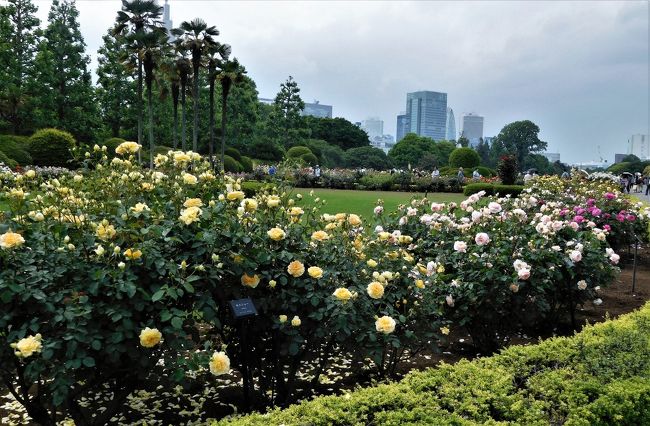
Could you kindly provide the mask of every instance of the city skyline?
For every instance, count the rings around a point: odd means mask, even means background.
[[[303,100],[320,99],[336,108],[335,114],[354,122],[370,115],[379,116],[386,124],[385,133],[395,134],[396,115],[403,107],[403,94],[423,89],[441,90],[449,94],[448,103],[456,111],[480,111],[489,117],[483,135],[496,136],[504,124],[528,118],[541,128],[540,138],[549,143],[549,151],[561,153],[565,162],[598,160],[597,145],[601,146],[601,155],[611,162],[616,152],[624,152],[629,135],[650,133],[648,97],[648,2],[639,1],[613,2],[553,2],[515,3],[423,2],[337,3],[333,8],[329,2],[308,3],[288,2],[207,2],[170,0],[171,17],[176,25],[199,16],[221,31],[219,38],[233,46],[233,55],[241,61],[257,84],[260,96],[274,96],[288,75],[293,75],[300,86]],[[120,0],[78,1],[81,27],[94,70],[101,38],[113,23],[120,5]],[[386,51],[396,51],[396,62],[376,67],[376,58]],[[45,25],[51,1],[38,1],[38,16]],[[496,28],[490,23],[497,19],[507,21],[509,25]],[[399,33],[383,31],[385,27],[400,28]],[[410,49],[399,48],[408,40]],[[463,30],[471,21],[472,31]]]

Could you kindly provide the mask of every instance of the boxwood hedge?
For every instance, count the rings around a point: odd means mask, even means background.
[[[224,420],[215,424],[252,425],[384,425],[431,424],[441,425],[504,424],[546,425],[551,424],[578,425],[613,425],[650,424],[650,302],[644,308],[615,320],[587,327],[573,337],[552,338],[536,345],[511,347],[494,356],[440,367],[410,374],[401,382],[362,389],[340,396],[321,397],[281,410]]]

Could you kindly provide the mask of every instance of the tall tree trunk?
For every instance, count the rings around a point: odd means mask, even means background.
[[[214,99],[215,81],[214,77],[210,77],[209,96],[209,146],[209,150],[210,162],[213,169],[214,169],[214,156],[215,128],[214,105]]]
[[[194,63],[194,86],[193,95],[194,97],[193,104],[193,151],[198,153],[198,124],[199,92],[199,63]]]
[[[154,143],[154,134],[153,130],[154,124],[153,120],[152,97],[152,82],[147,80],[147,92],[148,110],[149,132],[149,141],[150,159],[149,163],[152,170],[153,170]]]
[[[143,67],[142,60],[138,54],[138,80],[137,84],[138,112],[138,144],[143,145],[143,114],[142,95],[143,73]],[[138,154],[138,160],[141,161],[141,154],[139,149]]]
[[[222,106],[221,129],[221,166],[222,172],[225,171],[225,165],[224,161],[225,157],[226,129],[227,111],[227,100],[228,92],[224,84],[222,87]]]
[[[179,92],[179,88],[178,83],[172,83],[172,89],[173,111],[173,145],[175,151],[178,146],[178,112]]]
[[[182,122],[181,124],[182,142],[182,150],[186,152],[186,87],[185,83],[182,83],[181,88],[181,100],[182,114],[181,118]]]

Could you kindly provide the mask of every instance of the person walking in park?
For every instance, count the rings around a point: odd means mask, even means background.
[[[462,184],[465,182],[465,178],[463,170],[462,166],[461,168],[460,166],[457,174],[457,178],[459,183]]]
[[[435,165],[431,175],[434,180],[440,176],[440,172],[436,166]]]
[[[645,194],[646,196],[650,195],[650,175],[646,175],[643,180],[643,184],[645,185]]]
[[[320,178],[321,174],[321,170],[319,166],[320,165],[316,165],[314,169],[314,175],[316,178]]]
[[[474,181],[479,181],[481,177],[481,175],[478,170],[479,169],[475,169],[472,176]]]

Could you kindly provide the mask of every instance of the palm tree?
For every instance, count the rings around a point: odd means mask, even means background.
[[[140,34],[148,31],[153,32],[166,32],[166,31],[160,18],[162,14],[163,8],[157,5],[156,0],[122,0],[122,8],[118,13],[116,20],[116,24],[113,30],[113,35],[117,36],[119,35],[123,36],[129,34]],[[143,68],[142,57],[136,50],[137,62],[137,75],[138,121],[138,143],[142,145],[143,111],[142,102]],[[133,47],[137,48],[137,44],[133,44]]]
[[[198,152],[198,137],[199,81],[199,70],[202,64],[203,56],[208,49],[216,43],[213,37],[219,36],[219,31],[213,26],[208,27],[207,23],[200,18],[196,18],[190,22],[186,21],[182,22],[179,28],[172,30],[173,35],[179,38],[181,43],[191,54],[191,61],[193,69],[193,94],[194,108],[193,112],[194,116],[193,127],[193,150]]]
[[[231,52],[231,48],[230,45],[217,43],[206,52],[209,87],[209,128],[210,132],[209,149],[210,162],[214,168],[214,154],[215,132],[214,96],[215,87],[215,83],[218,76],[219,70],[227,60]]]
[[[181,118],[181,136],[182,150],[186,151],[186,142],[187,138],[186,131],[186,100],[187,86],[192,70],[191,62],[184,56],[183,51],[179,49],[180,43],[175,42],[178,53],[175,60],[175,65],[178,71],[180,85],[181,107],[182,111]]]
[[[230,90],[233,84],[239,84],[243,82],[246,71],[243,66],[242,67],[236,58],[231,61],[227,60],[223,63],[217,77],[221,86],[222,106],[221,129],[221,162],[222,172],[224,169],[224,157],[226,137],[227,102]]]

